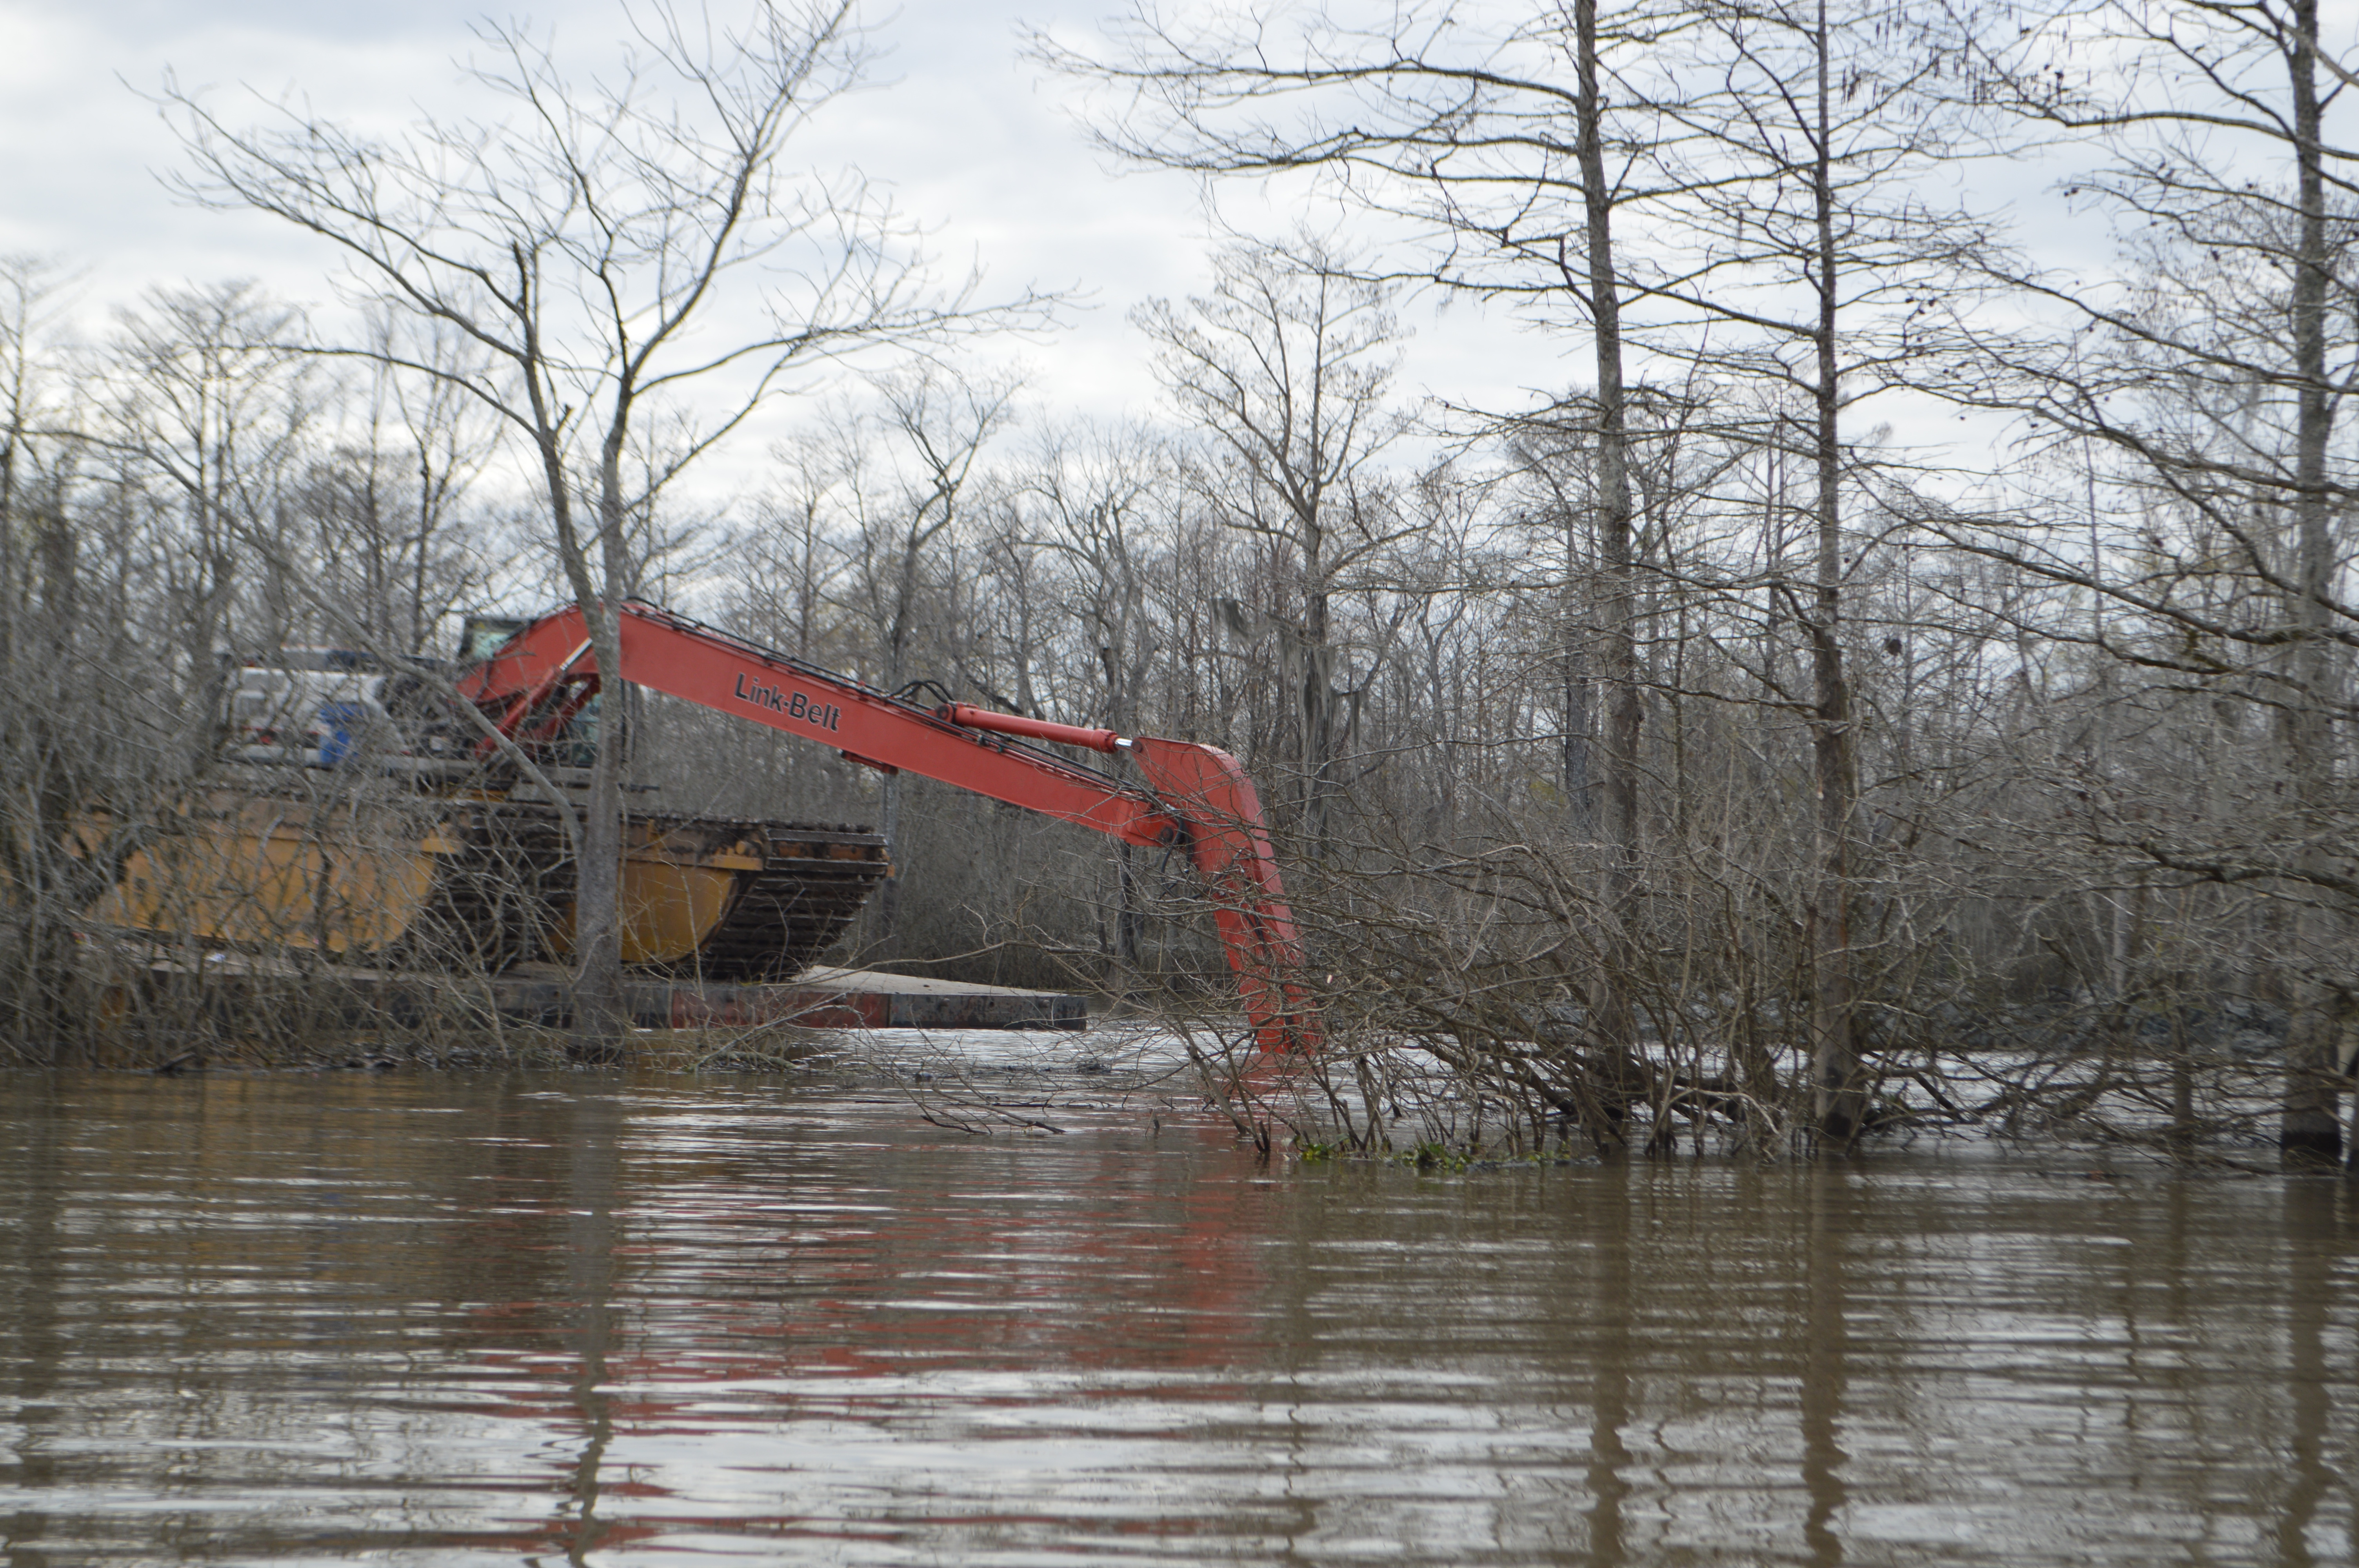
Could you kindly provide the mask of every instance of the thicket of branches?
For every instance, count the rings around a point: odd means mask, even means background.
[[[606,579],[890,689],[917,679],[1008,710],[1223,745],[1263,783],[1333,1033],[1325,1111],[1353,1142],[1847,1144],[1877,1129],[2065,1127],[2190,1152],[2269,1132],[2297,1158],[2338,1157],[2354,1005],[2353,451],[2342,400],[2359,354],[2352,161],[2334,134],[2346,80],[2307,2],[1966,16],[1827,3],[1599,9],[1582,0],[1490,35],[1396,9],[1372,32],[1321,16],[1256,32],[1148,27],[1055,61],[1132,94],[1103,124],[1125,154],[1222,176],[1340,177],[1388,248],[1301,234],[1223,250],[1201,297],[1143,305],[1134,320],[1170,397],[1158,424],[1045,419],[1019,386],[938,358],[879,374],[818,405],[755,492],[697,509],[669,498],[660,425],[571,481],[614,514]],[[315,643],[440,654],[461,611],[569,599],[538,502],[501,481],[502,433],[462,397],[464,342],[388,315],[377,356],[321,358],[297,313],[245,286],[163,287],[90,342],[48,330],[42,268],[17,262],[0,332],[0,743],[6,747],[5,1036],[19,1059],[49,1060],[88,1036],[91,912],[122,863],[214,764],[223,661]],[[902,871],[853,938],[858,956],[1219,1011],[1220,962],[1181,867],[691,710],[649,702],[632,754],[665,809],[885,825]],[[1391,384],[1402,303],[1420,286],[1506,298],[1533,314],[1537,353],[1594,348],[1594,374],[1525,408],[1424,408]],[[2111,275],[2059,282],[1962,199],[1976,158],[2036,146],[2121,248]],[[1873,423],[1883,399],[1904,432],[1962,408],[2008,444],[1944,462]]]

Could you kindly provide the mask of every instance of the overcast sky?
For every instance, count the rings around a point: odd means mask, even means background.
[[[0,121],[9,195],[0,205],[0,251],[51,255],[82,275],[82,319],[102,330],[107,310],[154,286],[249,276],[299,302],[328,303],[330,258],[318,243],[261,217],[199,211],[176,200],[157,179],[179,156],[171,135],[147,101],[169,69],[238,124],[243,92],[304,97],[327,115],[388,131],[425,107],[447,111],[465,102],[456,61],[473,47],[473,0],[402,0],[369,5],[311,0],[0,0]],[[874,88],[835,103],[798,145],[803,160],[824,168],[853,165],[893,186],[901,208],[933,232],[932,250],[950,266],[981,264],[994,287],[1076,289],[1086,300],[1055,338],[997,351],[1021,354],[1045,408],[1147,415],[1157,400],[1140,338],[1124,318],[1139,300],[1203,288],[1211,228],[1192,181],[1170,175],[1115,172],[1072,121],[1071,87],[1018,58],[1022,24],[1049,26],[1073,38],[1094,35],[1105,0],[912,0],[896,13],[873,5],[868,13],[886,54]],[[1402,314],[1414,331],[1402,388],[1498,403],[1568,379],[1560,362],[1582,345],[1523,332],[1459,305],[1437,326],[1431,304],[1409,304]],[[614,0],[541,0],[521,15],[556,30],[560,54],[576,62],[612,57],[621,24]],[[1222,198],[1235,222],[1275,232],[1288,216],[1244,190]],[[733,454],[725,467],[739,473],[759,452]]]
[[[251,276],[299,303],[329,306],[332,258],[319,243],[260,216],[198,211],[176,200],[157,179],[180,156],[172,135],[147,100],[170,70],[235,124],[254,123],[241,95],[307,100],[320,114],[387,132],[429,110],[449,114],[472,104],[457,62],[473,49],[479,0],[0,0],[0,157],[8,172],[0,213],[0,252],[49,255],[80,274],[82,322],[103,331],[108,310],[152,287]],[[1025,23],[1084,42],[1120,0],[909,0],[896,13],[876,3],[866,13],[885,54],[871,88],[834,103],[796,145],[802,161],[829,170],[853,165],[893,188],[901,210],[926,225],[945,268],[981,265],[995,292],[1033,286],[1078,293],[1066,330],[1048,340],[987,351],[1023,358],[1042,414],[1148,415],[1158,403],[1142,341],[1125,317],[1142,299],[1202,289],[1212,228],[1192,181],[1167,174],[1116,171],[1073,122],[1074,89],[1020,58]],[[1585,381],[1586,343],[1574,334],[1521,331],[1504,315],[1410,299],[1400,310],[1410,338],[1399,389],[1498,409]],[[2027,155],[1964,170],[2058,265],[2103,271],[2114,247],[2103,218],[2069,217],[2052,189],[2058,170]],[[555,33],[560,55],[577,66],[615,58],[622,26],[617,0],[541,0],[521,15]],[[712,464],[707,493],[742,488],[761,468],[766,443],[801,415],[792,405]],[[2003,432],[1940,412],[1897,410],[1912,440],[1943,439],[1984,452]],[[1226,216],[1246,230],[1277,236],[1292,215],[1246,189],[1223,193]],[[2348,37],[2359,0],[2331,0],[2334,31]]]

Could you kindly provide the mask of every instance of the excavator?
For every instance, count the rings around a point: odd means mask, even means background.
[[[560,799],[533,781],[577,781],[604,682],[580,606],[522,622],[473,621],[462,639],[462,663],[453,687],[333,650],[243,669],[233,687],[223,781],[185,810],[183,823],[134,855],[92,919],[122,930],[252,947],[289,947],[382,965],[500,968],[527,957],[564,957],[571,946],[573,871]],[[1309,1054],[1320,1044],[1320,1014],[1302,984],[1303,955],[1255,787],[1232,754],[1207,745],[1054,722],[948,701],[930,708],[638,600],[619,602],[620,680],[821,744],[867,768],[931,778],[1139,845],[1181,852],[1200,874],[1257,1045],[1266,1053]],[[621,897],[625,964],[714,979],[783,979],[832,943],[889,870],[884,839],[854,827],[633,813],[626,815]],[[1069,758],[1051,744],[1129,760],[1137,783]]]

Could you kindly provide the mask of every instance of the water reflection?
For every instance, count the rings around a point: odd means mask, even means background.
[[[577,1098],[568,1107],[571,1129],[563,1146],[570,1177],[564,1255],[568,1265],[568,1305],[576,1366],[570,1392],[583,1435],[566,1504],[557,1516],[570,1563],[585,1563],[592,1549],[604,1544],[604,1527],[597,1514],[602,1467],[614,1433],[608,1358],[614,1335],[619,1145],[623,1120],[621,1101],[608,1095]]]
[[[2353,1562],[2354,1199],[2339,1180],[2106,1181],[2032,1161],[1890,1159],[1831,1170],[1633,1165],[1429,1177],[1393,1168],[1256,1166],[1221,1125],[1076,1113],[1064,1138],[969,1140],[924,1125],[900,1101],[761,1084],[609,1083],[567,1076],[491,1079],[6,1078],[0,1106],[0,1561],[466,1563],[1225,1561],[1498,1563]]]
[[[1849,1330],[1845,1301],[1846,1240],[1856,1217],[1850,1211],[1854,1188],[1846,1171],[1816,1171],[1805,1179],[1804,1210],[1802,1369],[1799,1400],[1803,1482],[1810,1504],[1802,1532],[1813,1563],[1832,1564],[1843,1562],[1843,1546],[1835,1526],[1846,1505],[1841,1427]]]

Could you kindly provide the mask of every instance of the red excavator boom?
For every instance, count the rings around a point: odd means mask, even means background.
[[[933,710],[641,601],[621,605],[621,677],[625,681],[835,748],[847,757],[880,770],[914,773],[1097,830],[1136,845],[1183,847],[1212,892],[1217,927],[1259,1045],[1267,1052],[1308,1053],[1320,1044],[1320,1020],[1300,982],[1303,957],[1254,785],[1230,753],[1206,745],[1053,723],[952,703]],[[459,683],[462,694],[484,708],[502,732],[519,741],[554,740],[596,693],[600,677],[582,610],[570,606],[530,623]],[[1145,783],[1142,788],[1027,742],[1049,741],[1131,757]]]

